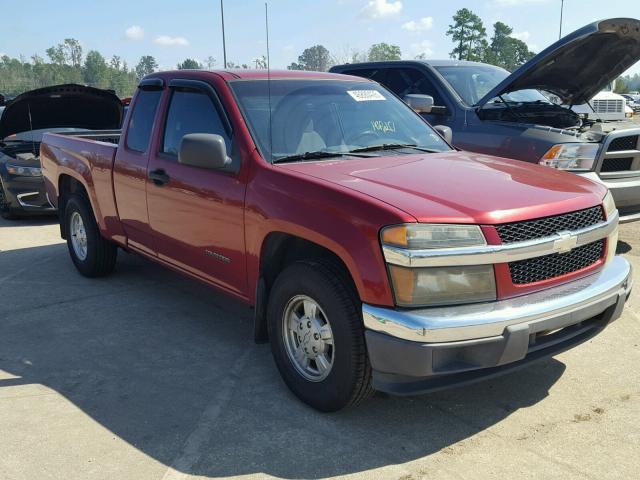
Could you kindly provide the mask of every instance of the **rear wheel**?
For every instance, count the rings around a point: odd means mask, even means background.
[[[366,351],[359,299],[341,269],[331,262],[323,261],[304,261],[295,263],[285,269],[276,280],[270,294],[267,315],[272,352],[278,368],[287,386],[304,402],[321,411],[336,411],[359,403],[373,394],[371,383],[371,370]]]
[[[68,248],[73,262],[80,273],[88,277],[97,277],[109,275],[114,269],[117,256],[117,247],[102,236],[88,202],[83,196],[73,195],[66,203],[63,219],[63,225],[66,235]]]

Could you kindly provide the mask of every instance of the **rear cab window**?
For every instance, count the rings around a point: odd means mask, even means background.
[[[148,150],[155,117],[158,106],[162,93],[162,89],[154,89],[152,90],[139,90],[132,112],[127,131],[126,142],[126,147],[130,150],[143,153]]]

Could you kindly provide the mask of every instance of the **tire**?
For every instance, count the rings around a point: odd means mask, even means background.
[[[19,217],[13,212],[11,210],[6,202],[6,195],[1,181],[0,184],[0,217],[7,220],[14,220]]]
[[[80,273],[84,276],[93,278],[105,276],[111,273],[114,269],[117,256],[117,247],[102,237],[89,203],[85,196],[73,195],[67,200],[63,217],[63,228],[67,241],[68,249],[73,262]],[[84,236],[80,233],[78,221],[84,229]],[[72,225],[74,221],[76,226]]]
[[[271,347],[274,360],[285,383],[298,398],[315,409],[325,412],[331,412],[359,404],[373,393],[371,381],[371,367],[367,355],[362,318],[360,311],[360,301],[342,269],[329,261],[320,260],[297,262],[289,266],[278,276],[269,295],[267,317]],[[316,345],[324,358],[319,354],[311,361],[308,357],[296,360],[297,353],[302,357],[302,349],[308,347],[310,355],[317,355],[310,350]],[[307,306],[316,314],[308,316]],[[315,307],[310,304],[309,300],[315,303]],[[330,368],[325,367],[330,362]]]

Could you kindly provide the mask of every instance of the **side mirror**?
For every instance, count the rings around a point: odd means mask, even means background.
[[[450,144],[452,143],[452,136],[453,138],[452,130],[450,127],[442,125],[435,125],[433,128],[439,133],[442,138]]]
[[[430,113],[434,104],[434,100],[432,96],[419,94],[407,94],[403,99],[406,104],[411,108],[418,113]]]
[[[185,135],[182,139],[178,159],[179,163],[185,165],[208,169],[222,169],[231,164],[231,160],[227,155],[225,141],[222,136],[215,134],[195,133]]]

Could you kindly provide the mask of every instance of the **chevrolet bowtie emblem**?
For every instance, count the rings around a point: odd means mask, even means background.
[[[554,250],[558,253],[565,253],[570,251],[576,246],[577,242],[577,236],[572,234],[568,232],[560,232],[557,234],[561,237],[554,241]]]

